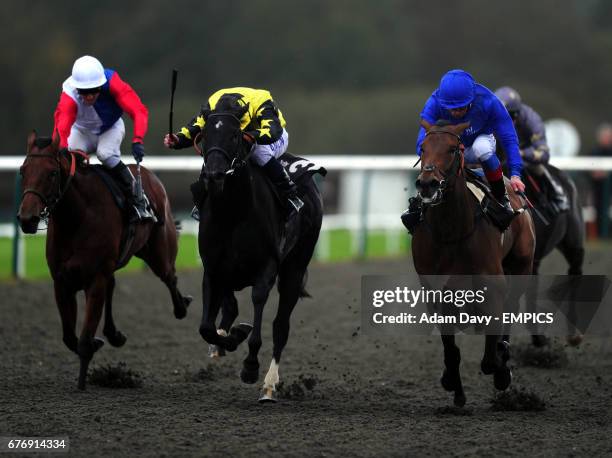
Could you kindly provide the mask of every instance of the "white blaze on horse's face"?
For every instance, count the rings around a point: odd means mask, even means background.
[[[215,125],[215,129],[219,130],[222,125],[223,127],[223,123],[220,119]]]

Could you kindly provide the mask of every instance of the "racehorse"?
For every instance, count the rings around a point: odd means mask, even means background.
[[[158,222],[147,221],[135,224],[131,243],[125,243],[128,229],[125,224],[126,217],[116,204],[106,185],[93,168],[82,164],[85,153],[58,148],[59,137],[38,139],[33,131],[28,138],[26,157],[20,169],[22,180],[22,200],[17,217],[24,232],[32,234],[37,232],[40,219],[48,217],[46,248],[47,261],[54,284],[55,297],[62,321],[64,344],[80,358],[78,389],[85,389],[88,366],[95,352],[103,345],[104,341],[95,337],[103,309],[105,313],[104,334],[111,346],[122,347],[127,337],[116,328],[112,313],[112,300],[115,283],[114,272],[125,265],[133,255],[142,258],[156,275],[165,283],[171,294],[175,317],[180,320],[186,316],[186,310],[192,298],[181,294],[177,286],[175,263],[177,251],[177,234],[168,199],[162,183],[146,168],[141,169],[143,187],[158,218]],[[84,289],[86,299],[84,323],[78,340],[75,333],[77,314],[76,292]]]
[[[205,164],[199,182],[205,189],[205,198],[194,197],[200,201],[199,250],[204,268],[202,285],[203,291],[203,311],[200,332],[205,341],[221,350],[234,351],[252,329],[247,323],[231,327],[238,314],[238,308],[234,292],[251,285],[254,316],[252,332],[248,341],[249,351],[240,374],[242,382],[251,384],[257,382],[259,371],[258,353],[262,344],[261,331],[263,309],[273,286],[278,281],[279,301],[277,313],[273,323],[273,357],[264,381],[260,402],[275,401],[281,355],[288,340],[291,314],[299,298],[308,295],[304,288],[307,277],[307,267],[313,254],[322,223],[322,203],[320,194],[311,176],[298,182],[298,191],[305,204],[299,213],[286,223],[281,201],[260,168],[250,162],[251,147],[240,127],[240,120],[247,108],[221,98],[214,110],[205,115],[202,143]],[[215,322],[220,309],[224,310],[218,330]]]
[[[535,174],[531,172],[529,166],[525,167],[524,171],[527,196],[539,213],[545,215],[546,221],[539,217],[534,217],[536,240],[536,247],[534,256],[533,275],[538,275],[540,263],[554,248],[558,248],[568,263],[568,275],[577,277],[581,275],[584,258],[584,242],[585,236],[584,225],[581,208],[578,199],[576,186],[570,177],[565,173],[549,164],[542,164],[560,184],[568,197],[569,205],[569,211],[557,212],[550,211],[550,206],[543,197],[543,192]],[[532,309],[536,301],[537,279],[527,291],[526,297],[528,309]],[[532,341],[535,346],[544,346],[548,339],[539,333],[532,336]],[[577,345],[582,341],[582,337],[579,333],[569,334],[567,339],[571,345]]]
[[[412,252],[416,271],[421,277],[431,275],[484,275],[504,279],[503,274],[518,275],[527,275],[531,273],[535,242],[533,223],[529,212],[523,212],[514,218],[509,228],[502,234],[481,212],[478,203],[467,186],[463,160],[463,147],[460,136],[470,123],[454,125],[432,125],[422,119],[421,124],[426,131],[421,154],[421,171],[415,183],[424,205],[424,221],[416,227],[412,240]],[[509,355],[509,345],[501,335],[486,335],[481,369],[484,374],[494,374],[494,386],[500,390],[506,389],[511,382],[511,371],[506,365]],[[441,331],[444,350],[445,369],[441,378],[443,388],[454,393],[454,404],[462,407],[466,401],[459,370],[460,352],[453,333]],[[505,284],[499,288],[491,289],[487,295],[491,308],[498,314],[504,305]],[[510,191],[510,196],[514,209],[522,206],[517,195]],[[517,303],[520,296],[507,299]]]

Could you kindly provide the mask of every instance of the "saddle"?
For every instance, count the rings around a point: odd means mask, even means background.
[[[298,186],[298,196],[302,197],[304,190],[299,185],[307,185],[309,180],[316,174],[326,177],[327,171],[324,167],[315,164],[307,159],[287,153],[285,153],[278,160],[285,169],[294,183]],[[190,186],[194,203],[198,208],[207,196],[202,182],[199,180]],[[265,180],[270,190],[281,205],[284,205],[283,200],[279,194],[276,186],[265,176]]]

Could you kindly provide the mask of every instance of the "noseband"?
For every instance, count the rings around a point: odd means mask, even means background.
[[[453,160],[450,167],[446,170],[439,170],[443,178],[440,183],[439,192],[439,198],[434,200],[438,203],[442,201],[444,191],[448,189],[450,181],[455,175],[459,175],[462,172],[464,164],[464,154],[463,156],[464,146],[459,135],[455,134],[455,133],[443,130],[431,130],[425,134],[425,138],[431,135],[444,134],[451,135],[457,139],[457,143],[450,154],[453,155]],[[438,167],[434,164],[422,165],[422,172],[434,172]],[[435,203],[431,203],[430,205],[435,205]]]
[[[44,206],[41,212],[40,217],[44,219],[48,218],[67,190],[75,174],[76,168],[76,154],[84,159],[89,164],[89,158],[87,154],[79,150],[71,151],[63,150],[56,153],[32,153],[27,155],[27,158],[51,158],[55,160],[57,166],[53,180],[57,182],[57,189],[49,196],[45,196],[39,191],[33,188],[28,188],[23,191],[21,198],[22,202],[26,195],[31,193],[35,195],[40,199]],[[71,162],[69,175],[65,185],[62,190],[61,181],[61,169],[60,154],[69,152]]]

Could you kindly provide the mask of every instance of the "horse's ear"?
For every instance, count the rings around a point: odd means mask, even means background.
[[[51,146],[53,152],[57,152],[59,149],[60,142],[60,138],[59,131],[56,129],[53,134]]]
[[[36,131],[34,130],[32,130],[28,137],[27,142],[27,153],[29,153],[31,151],[35,141],[37,137]]]
[[[429,122],[424,119],[421,119],[420,124],[425,130],[427,132],[429,132],[433,126]]]
[[[469,121],[456,125],[453,126],[452,129],[457,135],[461,135],[464,131],[466,129],[470,126],[470,121]]]

